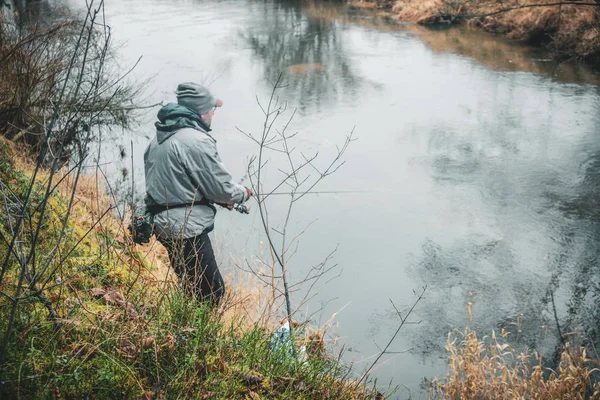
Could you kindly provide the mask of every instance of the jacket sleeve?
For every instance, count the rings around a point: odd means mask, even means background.
[[[223,164],[218,154],[216,146],[214,142],[208,140],[191,144],[185,153],[184,160],[187,172],[190,176],[190,178],[200,194],[213,201],[219,203],[236,203],[241,204],[248,200],[245,187],[233,181],[232,177]]]

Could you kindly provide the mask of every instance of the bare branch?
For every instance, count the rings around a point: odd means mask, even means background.
[[[596,7],[600,7],[600,3],[594,3],[574,1],[564,1],[566,2],[561,2],[538,4],[526,4],[520,5],[513,7],[504,8],[493,12],[481,14],[477,14],[455,15],[451,13],[439,13],[443,16],[450,16],[463,18],[467,19],[474,18],[483,18],[516,10],[529,8],[546,7],[569,5],[587,6]]]
[[[410,316],[417,305],[423,299],[427,286],[423,286],[422,290],[417,299],[409,310],[404,318],[403,318],[399,312],[398,312],[401,322],[399,326],[393,335],[384,348],[370,366],[356,383],[355,387],[358,387],[368,375],[373,368],[381,358],[385,354],[387,353],[388,349],[393,342],[400,331],[405,324],[407,320]],[[397,310],[391,298],[390,301],[396,310]]]

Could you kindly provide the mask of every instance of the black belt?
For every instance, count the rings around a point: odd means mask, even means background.
[[[179,203],[164,205],[160,205],[156,204],[152,205],[146,205],[146,209],[150,214],[155,215],[161,212],[171,209],[175,208],[192,207],[198,205],[204,205],[210,207],[216,214],[216,208],[211,204],[209,199],[204,198],[196,202],[186,203]]]

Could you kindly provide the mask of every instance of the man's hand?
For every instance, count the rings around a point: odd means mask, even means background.
[[[230,203],[214,203],[224,208],[226,208],[230,211],[233,210],[234,206],[234,204]]]
[[[247,199],[250,199],[254,194],[252,190],[250,188],[246,187],[247,197]]]

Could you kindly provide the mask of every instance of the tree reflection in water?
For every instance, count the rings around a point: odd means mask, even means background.
[[[428,299],[422,303],[420,319],[424,322],[410,334],[414,351],[428,356],[445,354],[443,338],[452,330],[469,324],[466,303],[472,301],[474,313],[472,327],[484,335],[491,334],[492,329],[509,331],[512,344],[537,349],[545,356],[546,366],[554,368],[560,360],[561,342],[554,313],[556,307],[560,329],[566,341],[587,346],[590,357],[599,359],[600,343],[600,209],[600,151],[595,151],[581,167],[582,179],[570,187],[549,172],[546,181],[540,182],[537,188],[530,185],[531,198],[493,198],[504,208],[524,207],[518,203],[539,203],[534,212],[553,216],[541,219],[551,227],[539,227],[540,231],[549,236],[554,245],[548,247],[546,257],[531,263],[523,262],[516,243],[484,234],[470,235],[447,246],[442,246],[427,238],[422,246],[422,254],[413,260],[409,272],[416,282],[429,284]],[[438,158],[432,160],[433,173],[449,175],[452,184],[473,184],[484,190],[490,190],[484,186],[493,179],[482,177],[486,170],[493,170],[485,156],[468,151],[465,157],[453,157],[449,165],[440,166]],[[443,141],[446,154],[465,154],[464,143],[458,142],[449,133]],[[458,146],[462,151],[452,153],[452,149]],[[514,215],[524,214],[522,209]],[[444,178],[440,183],[448,184]]]
[[[366,82],[354,73],[343,45],[342,36],[345,32],[337,27],[334,19],[314,18],[302,11],[304,2],[297,0],[287,0],[275,2],[256,2],[252,7],[262,7],[264,14],[260,25],[246,29],[239,33],[244,42],[250,46],[254,55],[262,61],[264,68],[263,76],[270,80],[276,78],[280,73],[284,73],[284,81],[287,85],[283,97],[297,106],[300,112],[307,112],[321,108],[328,103],[342,104],[348,102],[352,102]]]
[[[578,229],[569,235],[564,237],[564,245],[576,260],[571,270],[560,270],[559,275],[565,283],[569,296],[567,303],[567,317],[562,323],[564,332],[571,332],[578,331],[581,341],[592,349],[591,355],[600,358],[597,352],[600,348],[600,272],[599,268],[600,256],[600,151],[592,154],[583,165],[584,175],[581,181],[577,183],[574,194],[571,198],[563,199],[558,203],[561,211],[570,218],[579,222]]]
[[[33,1],[29,0],[5,0],[0,2],[0,6],[3,2],[6,8],[10,10],[11,14],[16,17],[18,23],[39,23],[49,18],[53,20],[61,15],[58,11],[56,7],[51,5],[45,0],[37,0]]]

